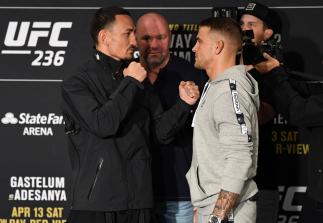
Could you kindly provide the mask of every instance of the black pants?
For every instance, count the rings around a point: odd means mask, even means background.
[[[323,203],[312,199],[307,196],[306,195],[306,199],[304,203],[299,223],[319,223],[323,222]]]
[[[153,214],[151,209],[140,209],[136,210],[128,210],[112,212],[105,212],[87,211],[71,210],[71,211],[67,220],[67,223],[153,223]]]

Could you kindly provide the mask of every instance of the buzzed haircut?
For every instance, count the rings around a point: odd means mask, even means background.
[[[221,17],[217,17],[217,18],[212,17],[204,20],[200,22],[200,27],[209,27],[211,32],[212,31],[218,32],[224,35],[225,37],[230,38],[230,39],[239,49],[241,46],[243,37],[243,33],[239,24],[239,23],[234,20],[230,18]]]
[[[115,20],[116,15],[126,15],[131,16],[130,12],[120,7],[116,6],[112,6],[110,7],[106,7],[98,9],[95,13],[92,20],[91,25],[90,33],[93,40],[96,45],[98,43],[97,38],[98,34],[103,28],[107,27],[112,24]]]

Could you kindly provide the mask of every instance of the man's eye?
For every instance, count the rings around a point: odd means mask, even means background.
[[[149,36],[146,36],[142,37],[142,40],[147,41],[151,40],[150,39],[150,37]]]
[[[131,33],[129,32],[128,32],[124,34],[126,37],[129,37]]]
[[[159,40],[163,40],[167,37],[163,36],[158,36],[157,39]]]

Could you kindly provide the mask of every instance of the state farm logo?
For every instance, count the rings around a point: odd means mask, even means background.
[[[9,112],[4,115],[6,116],[2,118],[1,121],[3,124],[16,124],[18,121],[18,119],[14,117],[14,114],[10,112]]]
[[[22,135],[32,136],[54,136],[52,126],[55,125],[60,125],[64,124],[63,117],[64,116],[58,115],[54,113],[50,113],[46,115],[43,115],[39,113],[35,115],[30,113],[20,113],[18,117],[16,118],[13,112],[7,112],[1,119],[1,123],[5,125],[14,125],[18,124],[21,125],[25,125],[23,131]],[[34,125],[32,126],[29,125]],[[46,125],[45,127],[43,126]]]
[[[62,66],[64,63],[64,56],[66,53],[65,49],[68,45],[68,41],[60,38],[62,32],[65,32],[72,27],[72,22],[61,22],[39,21],[31,22],[25,21],[21,22],[15,21],[9,21],[4,41],[5,49],[1,51],[1,54],[28,55],[33,54],[35,56],[31,63],[31,66]],[[48,50],[43,50],[37,49],[38,44],[40,39],[42,42],[43,40],[48,41]]]

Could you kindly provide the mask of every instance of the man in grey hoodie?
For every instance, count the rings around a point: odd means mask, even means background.
[[[235,66],[236,55],[241,46],[242,34],[239,24],[228,18],[210,18],[201,22],[196,43],[193,49],[195,53],[195,67],[205,70],[209,78],[208,82],[205,86],[197,109],[192,124],[194,128],[193,145],[193,155],[191,167],[186,176],[189,184],[192,202],[197,210],[197,223],[216,222],[225,222],[234,218],[234,223],[254,223],[256,218],[256,207],[255,196],[258,190],[256,184],[252,179],[256,174],[258,149],[258,131],[257,112],[259,105],[258,87],[256,81],[245,71],[245,67],[241,65]]]

